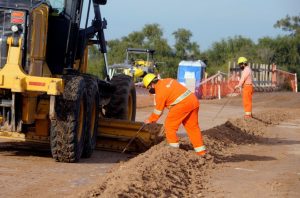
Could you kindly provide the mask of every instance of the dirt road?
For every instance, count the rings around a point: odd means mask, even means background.
[[[31,148],[27,146],[22,146],[0,142],[0,185],[2,188],[0,196],[1,197],[62,197],[75,194],[87,188],[104,175],[115,164],[122,160],[126,160],[128,155],[110,152],[100,151],[96,151],[91,159],[83,159],[77,164],[58,163],[52,160],[50,150],[46,149],[42,151],[38,148]]]
[[[276,126],[268,127],[265,132],[264,136],[269,138],[258,144],[241,146],[232,150],[232,156],[227,159],[224,163],[220,164],[211,172],[209,182],[210,184],[204,197],[296,197],[300,197],[300,116],[297,116],[297,119],[290,120],[282,123]]]
[[[266,134],[266,143],[260,144],[239,146],[238,149],[230,151],[234,157],[230,158],[227,162],[223,162],[216,165],[217,169],[208,169],[211,175],[207,181],[210,185],[205,185],[204,194],[213,197],[217,196],[224,197],[234,197],[248,191],[249,187],[254,192],[250,195],[258,195],[265,189],[262,187],[253,188],[256,180],[261,181],[259,186],[263,185],[267,185],[270,191],[266,192],[265,196],[277,195],[280,197],[293,197],[298,194],[289,193],[295,189],[299,189],[300,170],[296,164],[300,164],[299,148],[300,134],[299,128],[297,128],[300,117],[295,120],[288,120],[284,123],[272,129],[268,128]],[[120,166],[120,161],[126,161],[130,156],[111,152],[96,151],[92,158],[80,160],[80,163],[74,164],[57,163],[52,160],[49,149],[46,148],[42,150],[38,148],[25,146],[18,146],[1,140],[0,145],[0,184],[2,187],[0,197],[61,197],[78,195],[98,183],[102,183],[107,173]],[[201,129],[208,129],[212,127],[223,123],[230,118],[236,118],[241,116],[243,112],[241,105],[241,97],[236,97],[231,99],[220,114],[215,118],[216,114],[222,106],[229,99],[223,99],[219,101],[201,101],[201,108],[199,113]],[[254,101],[254,112],[258,112],[275,107],[289,111],[296,108],[300,109],[300,95],[288,93],[268,93],[266,94],[255,94]],[[152,111],[152,98],[145,100],[145,95],[143,99],[139,99],[138,120],[143,121]],[[184,136],[184,131],[181,127],[180,134]],[[248,185],[244,182],[247,176]],[[235,179],[225,179],[230,177]],[[239,182],[232,184],[236,180]],[[270,166],[273,168],[270,172]]]

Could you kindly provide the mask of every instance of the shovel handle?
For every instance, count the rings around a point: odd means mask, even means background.
[[[138,135],[141,130],[143,129],[146,124],[144,122],[143,124],[136,133],[135,136],[133,136],[125,147],[122,152],[123,154],[127,149],[129,145],[130,147],[130,145],[133,141]]]

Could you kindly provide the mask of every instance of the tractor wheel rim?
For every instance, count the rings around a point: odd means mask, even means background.
[[[80,142],[82,137],[83,132],[84,118],[84,102],[82,101],[80,102],[79,117],[79,125],[77,133],[77,141]]]
[[[133,109],[133,99],[131,94],[129,94],[128,101],[128,120],[131,120]]]
[[[93,137],[95,128],[93,127],[95,127],[96,113],[96,106],[95,101],[92,106],[91,118],[90,125],[90,131],[91,137]]]

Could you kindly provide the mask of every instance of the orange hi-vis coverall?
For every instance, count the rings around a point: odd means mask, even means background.
[[[253,93],[252,78],[252,72],[250,67],[248,66],[246,66],[243,71],[242,74],[241,78],[238,85],[243,87],[243,91],[242,95],[244,108],[245,116],[246,118],[252,116],[252,97]]]
[[[176,133],[181,123],[183,124],[186,130],[190,140],[197,154],[202,155],[206,153],[206,149],[203,143],[202,135],[199,127],[198,120],[199,102],[195,95],[185,87],[174,79],[168,78],[159,80],[155,85],[155,99],[156,105],[154,110],[150,117],[148,118],[148,122],[156,122],[159,118],[163,111],[165,107],[169,108],[169,112],[165,121],[166,139],[170,146],[179,148],[179,141],[178,137]]]

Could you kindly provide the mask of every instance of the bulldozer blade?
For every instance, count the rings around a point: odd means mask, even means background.
[[[98,124],[98,131],[97,138],[96,149],[102,150],[122,152],[126,146],[126,151],[131,152],[139,153],[144,151],[163,140],[163,134],[164,130],[163,125],[159,124],[148,124],[143,127],[137,135],[138,131],[144,123],[142,122],[134,122],[130,121],[109,119],[101,118]],[[0,131],[0,138],[20,142],[41,145],[49,145],[50,140],[48,136],[39,136],[34,133],[35,129],[31,128],[29,132],[25,133],[20,133],[5,131]],[[129,146],[128,144],[132,140]]]
[[[126,151],[137,152],[142,152],[148,149],[152,146],[160,142],[163,138],[163,125],[159,124],[149,124],[142,127],[144,123],[142,122],[135,122],[123,120],[119,120],[100,118],[98,126],[97,143],[96,147],[97,149],[122,152],[127,145]],[[132,140],[129,146],[128,144]],[[138,130],[140,132],[137,134]]]

